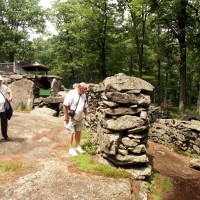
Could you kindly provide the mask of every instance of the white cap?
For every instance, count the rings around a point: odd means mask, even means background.
[[[3,79],[2,75],[0,75],[0,81],[4,80]]]

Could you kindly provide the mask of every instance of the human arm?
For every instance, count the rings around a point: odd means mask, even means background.
[[[7,98],[9,102],[12,102],[12,94],[10,90],[8,93],[7,91],[8,98]]]
[[[63,103],[63,107],[64,117],[64,122],[65,120],[68,124],[69,118],[69,107],[71,104],[71,95],[72,97],[71,92],[73,91],[71,91],[67,93]]]
[[[63,104],[64,120],[64,122],[65,120],[67,124],[69,120],[68,111],[68,107],[67,106]]]
[[[88,113],[87,108],[86,107],[85,109],[84,107],[83,113],[84,111],[85,119],[86,121]]]

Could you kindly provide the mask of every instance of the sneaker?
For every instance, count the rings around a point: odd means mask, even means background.
[[[5,141],[10,141],[10,138],[8,137],[6,137],[1,140]]]
[[[69,149],[69,153],[68,151],[69,155],[75,156],[73,157],[77,156],[78,156],[78,155],[74,148]]]
[[[80,153],[84,153],[85,152],[79,145],[76,149],[76,151],[78,151]]]

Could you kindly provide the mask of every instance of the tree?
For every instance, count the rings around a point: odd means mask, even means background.
[[[44,15],[45,13],[43,9],[39,6],[38,5],[39,0],[11,0],[7,1],[5,0],[1,0],[0,5],[0,35],[2,36],[0,40],[0,51],[2,56],[2,60],[0,61],[7,61],[14,62],[16,53],[21,50],[21,48],[20,44],[21,44],[28,40],[28,32],[32,30],[30,29],[34,29],[38,32],[42,32],[44,30],[45,22]]]
[[[129,11],[131,16],[133,27],[133,35],[135,39],[135,43],[137,48],[138,58],[138,71],[139,71],[138,75],[141,79],[142,78],[143,66],[144,46],[145,42],[145,38],[146,24],[147,18],[150,12],[150,6],[148,1],[144,0],[139,2],[140,1],[131,0],[127,0],[128,6]]]
[[[96,82],[103,79],[113,70],[110,66],[113,61],[110,56],[113,52],[111,47],[115,44],[119,37],[115,32],[118,21],[115,19],[116,15],[115,9],[115,5],[106,0],[97,1],[91,0],[82,0],[70,1],[65,2],[56,2],[53,7],[55,12],[52,13],[54,17],[54,21],[56,25],[58,33],[57,40],[60,43],[59,50],[60,57],[64,52],[65,56],[62,60],[66,63],[61,67],[67,74],[67,70],[71,76],[71,80],[76,81],[83,77],[90,82]],[[79,75],[81,71],[82,75]]]
[[[187,31],[190,27],[190,23],[192,23],[187,19],[191,18],[190,19],[194,17],[192,12],[191,11],[191,7],[187,0],[178,0],[172,1],[154,1],[154,5],[157,5],[157,12],[159,17],[160,15],[160,21],[162,21],[162,23],[166,25],[166,28],[170,29],[172,34],[173,34],[174,39],[177,39],[179,46],[179,53],[180,57],[179,72],[179,112],[183,114],[185,112],[186,102],[186,71],[187,61],[186,50],[188,45],[187,40],[187,38],[189,34]],[[193,3],[196,1],[192,1],[189,3]]]

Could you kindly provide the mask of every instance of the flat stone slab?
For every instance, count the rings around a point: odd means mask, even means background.
[[[104,78],[103,84],[105,85],[105,89],[113,89],[114,91],[131,90],[143,90],[152,92],[154,88],[151,84],[144,80],[139,78],[135,77],[128,76],[122,73],[120,73],[113,76],[109,77],[105,79]]]
[[[143,126],[145,122],[140,118],[136,116],[125,115],[121,117],[116,118],[118,119],[113,119],[105,120],[105,128],[117,131],[121,130],[132,129],[139,126]]]

